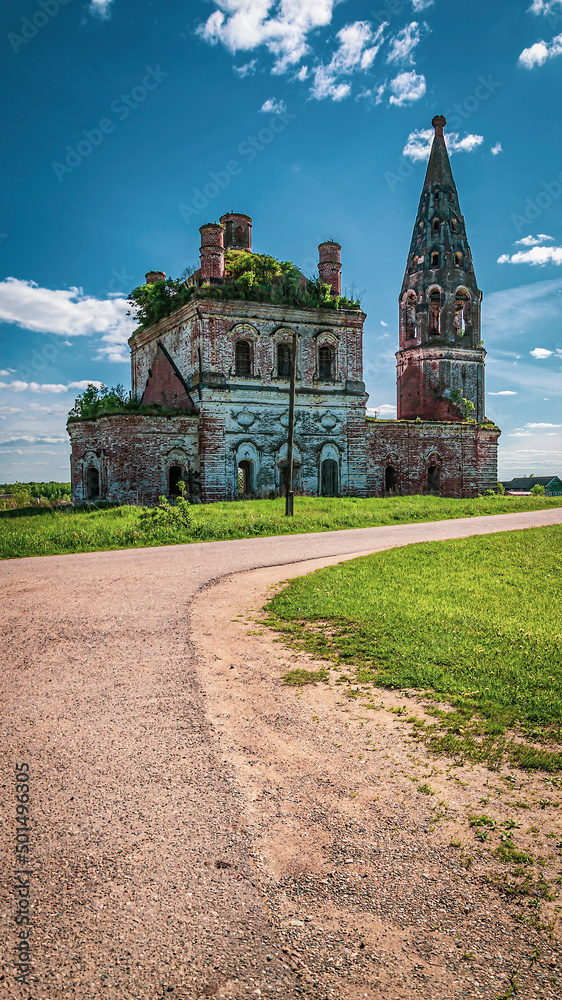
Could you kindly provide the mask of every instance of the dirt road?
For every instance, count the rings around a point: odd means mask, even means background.
[[[240,756],[243,732],[257,764],[272,779],[276,764],[275,730],[280,759],[289,746],[299,754],[299,771],[310,802],[325,811],[334,789],[322,801],[322,781],[335,788],[344,772],[334,746],[296,728],[299,706],[289,700],[272,717],[272,696],[279,709],[280,685],[264,693],[263,723],[269,736],[260,744],[260,690],[254,675],[247,720],[240,716],[245,679],[236,662],[229,664],[229,618],[215,582],[232,575],[238,610],[243,609],[255,568],[268,567],[262,586],[352,556],[418,541],[450,538],[562,522],[562,508],[539,512],[296,536],[18,560],[0,566],[3,625],[2,846],[6,888],[1,905],[6,946],[0,996],[42,999],[209,997],[407,998],[417,993],[437,999],[497,996],[483,974],[478,988],[452,976],[428,953],[426,937],[418,942],[420,955],[427,952],[427,969],[415,979],[413,962],[405,966],[397,935],[407,925],[405,916],[376,907],[376,855],[363,873],[374,903],[355,906],[354,926],[342,927],[342,908],[354,909],[345,884],[330,874],[330,904],[322,903],[322,922],[305,909],[307,872],[314,883],[335,838],[329,824],[307,824],[296,806],[294,823],[269,802],[253,835],[250,814],[255,809],[248,760]],[[403,829],[390,801],[378,818],[381,845],[402,840],[404,864],[395,872],[395,885],[416,858],[416,829]],[[440,900],[457,891],[463,870],[455,860],[419,855],[416,890],[421,914],[427,889],[422,876],[428,864],[443,866]],[[16,814],[15,764],[28,764],[30,777],[29,813]],[[19,822],[20,844],[30,837],[31,874],[16,876],[14,845]],[[32,967],[29,987],[15,981],[13,962],[18,941],[23,959],[27,943]],[[560,997],[546,973],[525,997]],[[30,903],[29,939],[20,939],[15,916],[26,911],[27,889]],[[355,863],[338,852],[332,867],[351,875]],[[523,928],[511,951],[523,949],[531,932]],[[287,895],[286,882],[296,874],[305,882]],[[275,846],[264,869],[264,844],[269,835]],[[555,949],[548,957],[551,980],[557,973]],[[499,970],[495,982],[509,986],[508,974]],[[223,609],[219,627],[213,613],[219,603]],[[351,810],[348,826],[357,825],[357,814]],[[371,837],[366,826],[353,837]],[[239,703],[234,713],[229,708],[231,695]]]

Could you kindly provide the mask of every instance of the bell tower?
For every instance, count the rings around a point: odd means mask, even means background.
[[[447,120],[439,114],[432,121],[435,132],[414,228],[399,301],[400,319],[400,337],[397,355],[397,419],[420,419],[430,421],[484,420],[484,356],[480,331],[482,294],[477,285],[463,218],[449,160],[443,130]]]

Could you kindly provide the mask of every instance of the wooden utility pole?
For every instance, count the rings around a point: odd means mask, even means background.
[[[288,425],[287,480],[286,493],[285,516],[293,516],[294,493],[293,488],[294,443],[295,404],[296,384],[297,352],[297,346],[298,334],[294,331],[292,337],[292,342],[290,374],[289,412]]]

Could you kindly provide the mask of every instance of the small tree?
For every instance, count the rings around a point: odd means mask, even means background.
[[[498,495],[505,495],[506,490],[502,482],[498,481],[497,484],[496,491]]]
[[[534,496],[545,496],[545,488],[543,485],[536,483],[532,488],[529,493]]]

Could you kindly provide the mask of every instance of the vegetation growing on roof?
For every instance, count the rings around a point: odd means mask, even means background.
[[[342,296],[334,296],[329,285],[317,280],[307,279],[292,262],[278,260],[269,255],[230,250],[225,252],[225,278],[223,283],[208,285],[186,284],[183,280],[170,278],[150,284],[142,284],[131,291],[129,298],[133,315],[141,327],[148,327],[174,312],[195,297],[201,299],[247,300],[289,305],[304,308],[341,309],[360,309],[360,301]]]
[[[103,385],[99,387],[90,383],[84,392],[78,395],[73,406],[68,415],[68,421],[71,422],[118,414],[137,413],[145,415],[178,415],[178,410],[161,406],[156,404],[144,405],[134,398],[130,398],[122,385],[110,388]]]

